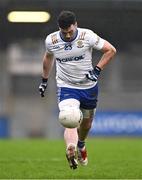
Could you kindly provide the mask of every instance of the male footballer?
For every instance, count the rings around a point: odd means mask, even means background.
[[[97,85],[98,78],[101,72],[105,67],[109,63],[116,53],[116,50],[112,44],[100,37],[95,33],[91,30],[83,28],[78,28],[76,17],[74,13],[70,11],[63,11],[59,14],[57,22],[59,30],[48,35],[45,41],[46,51],[43,58],[43,64],[42,81],[39,87],[39,91],[41,96],[43,97],[48,83],[48,79],[53,66],[54,62],[56,62],[56,79],[58,91],[59,120],[63,127],[65,128],[64,133],[64,137],[66,145],[66,155],[70,168],[75,169],[78,167],[78,162],[85,167],[88,163],[87,150],[85,145],[85,141],[87,137],[89,131],[91,127],[92,121],[95,114],[97,105],[98,89],[98,83]],[[96,65],[94,68],[92,65],[92,52],[94,49],[102,52],[102,55],[100,59],[96,61]]]

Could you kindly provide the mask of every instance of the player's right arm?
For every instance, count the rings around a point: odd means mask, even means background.
[[[48,79],[50,73],[52,69],[54,61],[53,58],[53,54],[51,54],[47,52],[45,52],[43,59],[43,69],[42,76],[44,79]]]
[[[53,66],[54,62],[53,58],[53,54],[46,52],[45,53],[43,57],[43,65],[42,78],[42,82],[40,84],[39,88],[39,92],[42,98],[43,96],[44,98],[44,94],[47,87],[48,82],[48,78]]]
[[[52,48],[52,40],[50,35],[49,34],[46,38],[45,43],[46,51],[43,57],[43,61],[42,72],[42,80],[39,87],[39,92],[42,98],[43,96],[44,98],[44,94],[48,84],[48,78],[52,69],[54,61],[54,59],[52,50],[51,46]]]

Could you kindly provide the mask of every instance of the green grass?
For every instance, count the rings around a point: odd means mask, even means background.
[[[34,140],[30,139],[26,140],[0,140],[0,179],[7,179],[9,178],[14,179],[31,179],[29,178],[39,179],[92,179],[138,179],[142,178],[142,139],[138,138],[95,138],[93,139],[88,139],[87,144],[88,153],[89,159],[89,163],[87,167],[83,167],[79,166],[78,170],[71,170],[68,166],[65,156],[65,146],[63,140],[57,140],[51,141],[44,139],[38,139]]]

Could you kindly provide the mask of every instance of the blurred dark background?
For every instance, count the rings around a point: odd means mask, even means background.
[[[114,60],[106,68],[102,73],[100,80],[100,93],[99,98],[98,111],[137,112],[141,112],[142,108],[142,51],[142,38],[141,34],[142,30],[141,22],[142,14],[142,0],[25,0],[21,1],[17,0],[0,0],[0,125],[1,137],[35,137],[39,136],[51,138],[57,138],[62,136],[62,129],[58,121],[58,110],[56,97],[55,72],[55,68],[54,68],[49,81],[48,93],[45,99],[40,99],[38,92],[38,87],[42,70],[42,58],[45,49],[44,45],[44,41],[47,35],[52,32],[58,30],[56,22],[57,17],[61,10],[70,10],[75,12],[76,14],[79,27],[87,28],[91,29],[99,35],[113,44],[117,50],[117,54]],[[45,23],[12,23],[7,20],[7,16],[10,11],[47,11],[50,13],[51,17],[49,21]],[[94,65],[101,55],[100,53],[95,51],[93,54]]]

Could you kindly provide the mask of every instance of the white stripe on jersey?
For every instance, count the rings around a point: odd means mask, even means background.
[[[94,49],[101,50],[104,44],[104,39],[101,38],[91,30],[82,28],[77,28],[78,30],[78,34],[76,38],[71,42],[66,42],[61,39],[59,31],[57,31],[47,36],[45,43],[46,47],[46,51],[53,54],[56,61],[56,74],[57,86],[62,87],[67,87],[74,88],[85,89],[93,87],[96,83],[96,82],[91,81],[86,78],[86,75],[88,71],[93,69],[92,64],[92,50]]]

